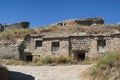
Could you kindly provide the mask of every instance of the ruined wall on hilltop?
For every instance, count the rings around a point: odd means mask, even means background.
[[[6,28],[9,29],[18,29],[25,28],[29,28],[29,22],[22,22],[13,24],[9,25],[6,25]]]
[[[93,24],[101,24],[99,25],[104,24],[104,19],[102,18],[85,18],[83,19],[79,19],[75,20],[76,23],[80,25],[85,25],[89,26]]]
[[[29,28],[29,24],[31,23],[28,22],[19,22],[21,23],[9,24],[11,25],[4,24],[0,24],[0,31],[5,31],[7,29],[13,29],[11,30],[18,29],[22,29]]]
[[[100,25],[104,24],[104,19],[102,18],[85,18],[81,19],[75,19],[67,20],[60,22],[57,23],[50,26],[81,26],[79,25],[89,26],[95,24],[99,24]]]

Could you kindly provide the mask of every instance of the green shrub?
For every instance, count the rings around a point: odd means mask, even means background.
[[[63,56],[59,56],[61,57],[56,58],[56,63],[59,64],[68,64],[68,63],[72,64],[78,62],[76,61],[70,57]]]
[[[57,65],[58,64],[73,64],[77,63],[77,61],[69,57],[63,56],[59,56],[61,57],[46,57],[36,62],[36,65],[42,65],[49,64],[53,66]]]
[[[114,66],[114,62],[117,60],[120,60],[120,52],[114,52],[110,53],[106,53],[108,54],[104,56],[99,59],[97,64],[98,64],[99,67],[113,67]]]
[[[10,79],[10,75],[8,69],[5,67],[1,65],[0,66],[0,80],[9,80]]]
[[[41,63],[44,64],[48,64],[55,63],[56,62],[55,58],[51,57],[46,57],[42,59],[41,58]]]

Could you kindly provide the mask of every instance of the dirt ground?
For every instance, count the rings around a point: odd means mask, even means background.
[[[11,76],[13,76],[11,80],[87,80],[83,78],[83,74],[82,73],[87,70],[94,65],[77,65],[61,66],[7,66],[9,65],[5,66],[9,69],[10,72],[11,70]]]

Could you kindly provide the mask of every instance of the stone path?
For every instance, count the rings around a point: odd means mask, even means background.
[[[12,78],[12,80],[84,80],[86,79],[82,79],[81,75],[80,74],[87,69],[93,65],[71,65],[69,66],[7,66],[7,68],[11,71],[11,75],[15,77]]]

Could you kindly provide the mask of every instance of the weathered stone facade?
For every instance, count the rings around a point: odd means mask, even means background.
[[[24,55],[28,55],[29,52],[29,56],[30,54],[32,58],[30,59],[34,61],[34,60],[46,57],[46,56],[50,56],[54,57],[54,56],[56,57],[62,55],[66,56],[70,56],[79,59],[77,60],[84,59],[90,59],[97,58],[99,56],[104,55],[104,53],[113,51],[118,50],[120,49],[120,33],[116,33],[118,34],[104,35],[71,35],[64,37],[53,37],[37,36],[31,36],[31,39],[29,43],[28,43],[24,53]],[[29,57],[24,56],[25,61],[26,60],[29,60]]]
[[[114,33],[116,34],[107,35],[103,34],[103,35],[96,34],[98,35],[93,34],[89,35],[75,35],[61,36],[52,37],[48,37],[41,35],[31,35],[27,36],[26,40],[20,41],[19,41],[16,43],[8,43],[0,44],[0,58],[9,59],[20,59],[28,61],[35,61],[35,60],[43,58],[49,56],[53,57],[57,57],[61,55],[68,56],[70,56],[74,58],[77,58],[78,60],[83,59],[91,59],[96,58],[100,56],[104,55],[104,53],[118,50],[120,49],[120,33]]]

